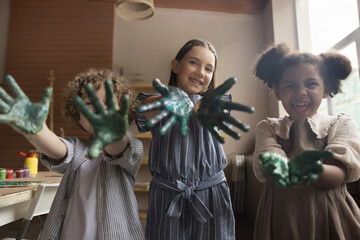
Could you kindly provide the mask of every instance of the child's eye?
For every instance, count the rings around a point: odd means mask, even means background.
[[[213,69],[211,68],[206,68],[205,70],[210,73],[214,72],[213,71]]]
[[[284,88],[285,89],[290,90],[294,89],[294,86],[289,84],[283,86]]]
[[[313,88],[318,86],[320,85],[316,82],[310,82],[312,83],[308,83],[307,86],[309,88]]]
[[[190,61],[190,64],[196,66],[197,64],[197,62],[195,61]]]

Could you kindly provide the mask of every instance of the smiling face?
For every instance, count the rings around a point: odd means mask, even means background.
[[[211,81],[215,67],[215,57],[213,53],[207,48],[199,46],[194,46],[181,60],[179,63],[176,59],[172,60],[171,67],[172,71],[177,75],[177,87],[185,91],[188,95],[201,93],[205,91],[208,87]]]
[[[300,63],[295,65],[288,67],[283,73],[279,83],[275,90],[276,96],[281,101],[283,106],[291,118],[296,121],[306,117],[311,117],[316,114],[323,98],[327,98],[328,94],[325,89],[323,78],[320,75],[317,66],[309,63]]]

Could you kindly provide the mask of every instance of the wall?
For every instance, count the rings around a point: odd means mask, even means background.
[[[5,73],[12,75],[32,101],[39,102],[45,87],[49,85],[48,77],[50,69],[55,70],[54,111],[54,131],[60,135],[60,127],[64,128],[66,135],[84,135],[80,129],[60,116],[60,110],[65,84],[79,72],[85,70],[89,67],[104,67],[111,68],[112,60],[112,43],[114,18],[113,3],[105,2],[81,0],[74,1],[68,0],[59,1],[25,0],[11,1],[10,20],[6,58]],[[6,125],[0,124],[0,151],[1,155],[0,166],[16,168],[23,166],[23,158],[17,155],[17,151],[29,152],[33,147],[19,134]]]
[[[0,53],[4,53],[0,55],[0,83],[4,82],[3,81],[4,73],[4,69],[6,57],[7,38],[8,34],[8,29],[10,14],[10,10],[9,12],[10,6],[10,0],[4,0],[0,1],[0,30],[1,28],[0,36]]]
[[[243,133],[239,141],[227,138],[224,147],[227,154],[236,153],[251,153],[254,141],[254,131],[256,123],[267,116],[267,89],[258,81],[253,79],[251,65],[257,53],[262,50],[264,42],[262,19],[261,15],[230,14],[214,12],[190,10],[168,9],[157,8],[153,17],[148,20],[140,22],[127,22],[115,16],[113,67],[116,71],[123,65],[125,77],[132,79],[135,73],[142,73],[143,81],[150,83],[153,78],[157,77],[164,83],[168,82],[170,71],[170,62],[184,43],[193,38],[201,38],[209,40],[216,48],[219,60],[217,75],[218,81],[222,82],[230,77],[237,77],[238,81],[231,90],[234,101],[253,106],[257,109],[254,114],[249,114],[233,112],[234,116],[244,122],[250,124],[252,130],[248,133]]]

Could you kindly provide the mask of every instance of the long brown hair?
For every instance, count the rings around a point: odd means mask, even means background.
[[[205,40],[199,39],[194,39],[190,40],[180,49],[175,58],[179,63],[183,58],[193,47],[198,46],[204,47],[209,49],[214,55],[215,59],[215,64],[213,74],[213,76],[210,82],[209,86],[207,90],[211,90],[215,89],[216,83],[216,79],[215,75],[217,66],[217,56],[216,51],[213,45],[209,42]],[[169,79],[168,85],[173,86],[177,86],[177,74],[175,73],[171,70],[170,77],[170,81]]]

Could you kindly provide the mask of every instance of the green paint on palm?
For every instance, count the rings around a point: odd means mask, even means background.
[[[273,179],[276,185],[282,187],[290,187],[296,185],[300,183],[304,185],[308,185],[312,182],[317,180],[318,174],[322,173],[324,169],[322,164],[321,159],[328,159],[333,157],[333,153],[329,151],[319,150],[313,150],[309,151],[305,151],[296,156],[292,160],[288,161],[288,159],[278,154],[274,153],[264,153],[259,155],[259,159],[263,162],[263,170],[266,175],[272,179]]]
[[[170,117],[165,124],[160,130],[160,134],[163,135],[177,122],[179,122],[181,126],[181,134],[186,135],[189,130],[187,124],[189,119],[193,112],[194,105],[186,93],[182,90],[176,87],[171,86],[167,86],[161,83],[159,79],[153,79],[153,88],[157,91],[164,96],[164,97],[159,100],[139,107],[137,112],[144,112],[152,110],[161,110],[161,112],[147,122],[149,127],[152,127],[158,123],[166,117]]]
[[[81,98],[77,96],[74,100],[77,107],[82,114],[88,119],[89,123],[93,126],[94,132],[94,139],[90,146],[89,153],[92,157],[97,157],[101,148],[105,147],[107,145],[123,138],[128,128],[128,116],[127,114],[129,106],[129,101],[128,96],[122,96],[121,101],[121,106],[119,110],[117,110],[113,94],[113,88],[112,83],[109,79],[105,82],[106,98],[106,103],[107,109],[103,108],[91,84],[88,83],[85,88],[91,102],[95,109],[95,113],[89,109]]]
[[[49,112],[49,105],[52,93],[52,88],[49,87],[45,89],[41,101],[38,103],[32,103],[29,99],[21,89],[14,79],[9,75],[6,76],[6,81],[10,88],[14,94],[14,98],[7,94],[4,89],[0,86],[0,110],[5,113],[0,115],[0,122],[10,125],[15,130],[24,134],[35,134],[39,133],[42,129],[43,124],[46,119]]]
[[[212,91],[206,93],[202,100],[197,113],[197,117],[202,126],[209,130],[216,138],[219,142],[224,143],[224,138],[220,136],[219,130],[222,130],[229,135],[235,139],[240,139],[240,134],[230,129],[224,122],[231,124],[235,126],[241,130],[247,132],[251,128],[246,124],[242,123],[224,112],[226,110],[236,110],[245,112],[250,113],[254,113],[254,108],[252,107],[233,102],[226,101],[221,98],[236,82],[236,78],[230,78],[221,85]]]

